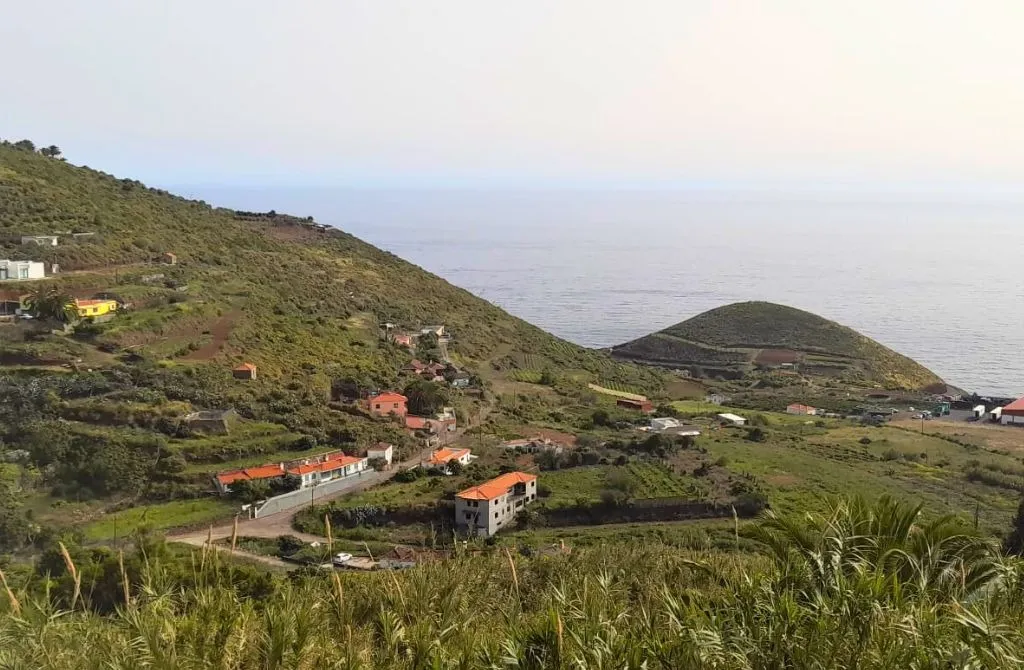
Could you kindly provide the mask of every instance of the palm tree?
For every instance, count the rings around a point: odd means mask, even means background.
[[[860,497],[835,503],[825,516],[809,515],[800,519],[768,513],[761,523],[749,530],[750,535],[766,547],[786,583],[810,598],[850,588],[852,581],[867,580],[884,593],[888,584],[900,583],[903,595],[950,599],[965,597],[983,588],[998,576],[998,553],[991,543],[978,536],[951,515],[924,522],[920,520],[921,505],[909,506],[884,495],[872,504]]]
[[[35,318],[45,323],[53,322],[65,326],[74,322],[79,318],[75,299],[69,295],[55,288],[38,290],[26,299],[25,303],[28,310]]]

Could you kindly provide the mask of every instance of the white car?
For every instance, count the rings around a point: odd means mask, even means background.
[[[342,566],[344,565],[353,558],[352,554],[348,553],[337,553],[332,559],[333,565],[338,566]]]

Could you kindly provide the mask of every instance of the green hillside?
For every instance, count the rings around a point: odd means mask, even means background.
[[[48,278],[39,281],[0,281],[0,291],[8,311],[33,293],[51,288],[78,299],[115,298],[123,305],[114,318],[101,323],[80,322],[67,332],[56,333],[38,321],[0,319],[0,452],[28,453],[14,485],[25,497],[55,495],[57,499],[159,501],[194,498],[210,488],[210,471],[298,456],[330,447],[357,451],[378,440],[389,440],[405,454],[420,443],[393,421],[374,419],[332,400],[332,388],[342,382],[366,389],[404,388],[411,380],[400,372],[414,354],[383,336],[382,324],[391,323],[397,333],[443,323],[452,338],[446,349],[452,362],[478,380],[475,394],[451,390],[444,393],[464,421],[482,415],[506,379],[529,372],[558,371],[559,379],[574,388],[597,382],[657,393],[664,381],[660,374],[560,340],[429,273],[344,232],[301,218],[277,214],[238,212],[184,199],[139,183],[4,144],[0,148],[0,258],[45,261]],[[182,430],[181,418],[194,410],[235,408],[241,420],[226,438],[194,435]],[[244,361],[258,366],[254,381],[234,380],[231,369]],[[27,235],[58,235],[58,246],[22,244]],[[75,520],[74,511],[64,510],[64,520]]]
[[[726,369],[739,375],[757,366],[765,367],[785,362],[816,376],[836,377],[846,382],[881,386],[886,388],[917,390],[942,382],[935,374],[908,358],[849,328],[802,310],[766,302],[744,302],[716,308],[660,331],[614,348],[613,353],[618,358],[678,367],[704,367],[714,370]]]

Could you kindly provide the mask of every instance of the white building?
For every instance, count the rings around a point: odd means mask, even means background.
[[[724,423],[733,426],[742,426],[746,424],[746,418],[730,413],[722,413],[717,415],[717,418]]]
[[[394,447],[392,445],[385,443],[378,443],[378,444],[367,449],[367,460],[379,459],[383,460],[388,467],[392,464]]]
[[[30,261],[4,260],[0,260],[0,281],[20,281],[41,279],[45,278],[45,264],[40,262]]]
[[[675,428],[681,425],[680,421],[671,417],[660,417],[650,419],[650,430],[653,432],[660,432],[671,428]]]
[[[729,399],[728,397],[720,394],[710,394],[704,397],[704,401],[710,404],[714,404],[719,405],[725,404]]]
[[[21,236],[21,245],[34,244],[40,246],[51,246],[55,247],[58,246],[58,236],[42,235],[36,235],[32,236]]]
[[[1001,408],[1002,409],[1000,421],[1003,425],[1015,425],[1024,426],[1024,398],[1021,398]]]
[[[489,537],[515,519],[516,515],[529,504],[535,501],[537,496],[537,476],[522,472],[510,472],[484,483],[462,491],[456,495],[455,514],[456,526],[474,535]]]

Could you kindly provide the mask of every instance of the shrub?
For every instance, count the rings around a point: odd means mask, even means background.
[[[869,445],[873,442],[872,441],[869,437],[865,436],[861,438],[860,437],[859,443],[863,445]]]
[[[278,548],[278,554],[281,556],[289,556],[303,548],[305,544],[302,540],[292,535],[282,535],[277,538]]]
[[[761,442],[765,441],[766,437],[766,433],[759,427],[755,427],[747,429],[745,437],[746,440],[754,442]]]

